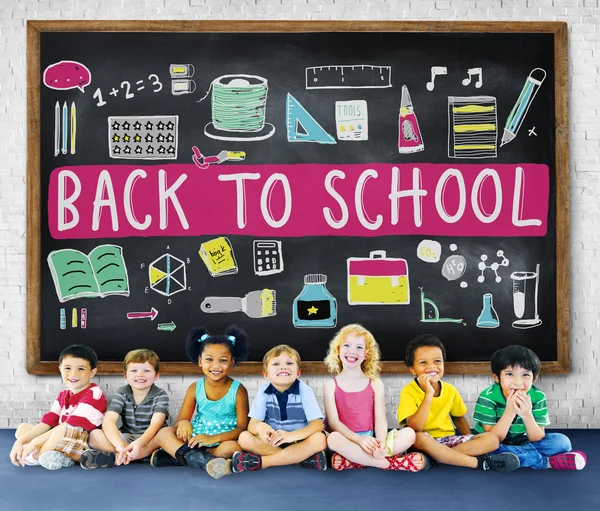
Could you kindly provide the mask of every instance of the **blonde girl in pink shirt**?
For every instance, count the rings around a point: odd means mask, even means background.
[[[330,373],[335,374],[334,378],[327,380],[324,385],[324,403],[328,431],[328,447],[333,451],[332,466],[336,470],[370,467],[375,467],[387,470],[402,470],[416,472],[430,467],[430,461],[424,454],[416,452],[401,455],[415,442],[415,432],[409,427],[388,432],[383,384],[379,378],[380,368],[380,354],[379,347],[372,334],[360,324],[351,324],[342,328],[331,341],[325,361]]]

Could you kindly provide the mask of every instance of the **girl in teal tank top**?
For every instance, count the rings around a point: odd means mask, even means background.
[[[180,464],[203,469],[214,478],[219,478],[230,473],[231,458],[233,453],[240,450],[237,440],[241,432],[247,429],[249,408],[247,392],[243,385],[228,376],[232,367],[247,359],[249,352],[246,334],[240,329],[230,326],[224,335],[212,336],[203,328],[194,328],[188,334],[186,342],[186,353],[190,359],[199,365],[205,377],[192,384],[188,389],[175,425],[171,428],[163,428],[156,437],[162,449],[153,454],[151,461],[152,466],[162,466]]]

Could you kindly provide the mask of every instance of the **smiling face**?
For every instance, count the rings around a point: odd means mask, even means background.
[[[288,389],[300,375],[300,371],[296,359],[284,352],[276,357],[271,358],[268,362],[267,371],[264,375],[265,378],[268,378],[275,388],[281,392]]]
[[[96,373],[96,369],[91,370],[90,362],[85,359],[69,356],[65,356],[62,361],[59,367],[63,381],[66,385],[73,393],[77,393],[85,389],[90,386],[90,380]]]
[[[356,367],[360,367],[365,358],[366,348],[366,342],[364,336],[361,335],[357,336],[351,332],[345,339],[340,347],[339,356],[344,369],[351,369]]]
[[[444,376],[444,363],[442,351],[439,347],[433,346],[421,346],[416,349],[414,353],[414,361],[413,366],[410,367],[410,372],[414,375],[418,377],[424,374],[431,376],[431,383],[437,383]]]
[[[199,364],[205,376],[210,380],[214,382],[217,382],[226,378],[230,370],[233,366],[235,362],[228,347],[223,344],[207,344],[204,348],[199,360]]]
[[[500,384],[501,386],[504,397],[506,398],[514,391],[519,390],[527,393],[531,388],[537,377],[533,378],[533,372],[523,368],[520,366],[509,366],[502,370],[499,377],[494,374],[493,377],[495,382]]]
[[[131,387],[133,389],[142,391],[150,388],[152,385],[159,377],[154,368],[148,361],[141,363],[131,363],[128,365],[126,373],[124,375],[127,382]]]

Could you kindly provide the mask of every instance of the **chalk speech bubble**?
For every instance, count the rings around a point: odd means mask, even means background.
[[[75,61],[60,61],[49,66],[44,70],[43,77],[43,82],[48,88],[59,90],[65,90],[77,88],[84,92],[84,88],[91,83],[91,73],[85,65]]]
[[[440,260],[441,252],[441,243],[431,240],[422,240],[419,244],[417,251],[417,257],[422,260],[429,263],[435,263]]]

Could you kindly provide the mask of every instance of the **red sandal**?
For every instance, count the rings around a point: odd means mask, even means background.
[[[335,452],[332,457],[331,463],[334,470],[340,471],[350,469],[361,469],[365,468],[364,466],[349,460],[340,454]]]
[[[423,453],[417,452],[413,452],[406,455],[394,455],[386,458],[389,462],[389,466],[387,470],[417,472],[430,468],[428,465],[428,459]],[[417,467],[414,463],[415,458],[418,458],[419,456],[423,463],[423,468]]]

